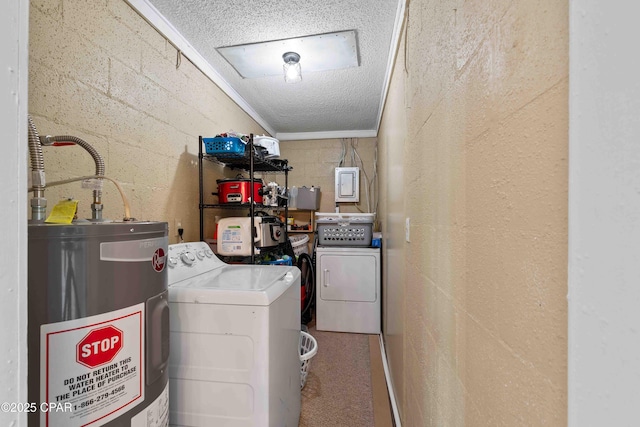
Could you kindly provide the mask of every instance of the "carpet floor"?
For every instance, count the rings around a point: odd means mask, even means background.
[[[309,372],[305,386],[302,392],[302,402],[300,427],[374,427],[373,393],[372,388],[370,350],[370,335],[317,331],[312,325],[308,331],[318,341],[318,352],[311,360]]]

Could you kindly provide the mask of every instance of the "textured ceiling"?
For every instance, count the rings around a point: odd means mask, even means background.
[[[308,134],[310,138],[321,133],[345,136],[376,132],[378,124],[396,18],[401,0],[217,0],[127,0],[145,16],[152,10],[166,20],[249,106],[255,118],[273,134],[284,139],[294,134]],[[284,39],[353,29],[357,33],[360,67],[306,73],[301,59],[303,81],[295,84],[287,84],[281,75],[244,80],[215,49],[219,47]]]

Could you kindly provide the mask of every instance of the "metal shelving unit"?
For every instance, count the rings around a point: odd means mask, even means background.
[[[250,138],[243,154],[227,153],[212,155],[203,153],[203,137],[199,136],[198,170],[199,172],[199,223],[200,240],[204,242],[204,210],[212,208],[229,209],[240,209],[245,208],[249,209],[251,221],[251,230],[255,228],[254,220],[256,209],[273,209],[273,206],[267,206],[253,203],[241,204],[212,204],[204,203],[204,194],[203,161],[206,160],[218,163],[235,170],[241,170],[249,173],[250,177],[251,201],[255,198],[253,193],[255,176],[255,172],[282,173],[285,175],[285,188],[288,188],[288,172],[292,169],[288,164],[287,159],[265,159],[257,152],[253,142],[253,134],[250,134]],[[251,263],[255,263],[255,248],[252,244],[251,257]],[[285,223],[284,231],[285,235],[285,243],[289,242],[287,228]],[[288,216],[288,203],[284,206],[286,219]]]

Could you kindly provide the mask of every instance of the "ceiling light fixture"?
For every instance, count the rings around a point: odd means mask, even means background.
[[[301,67],[299,62],[300,58],[300,54],[293,52],[285,52],[282,57],[285,63],[283,66],[284,72],[284,76],[285,82],[290,83],[294,83],[298,82],[302,80],[301,73]]]
[[[358,52],[358,42],[355,30],[345,31],[254,43],[222,47],[218,47],[217,50],[237,72],[240,77],[247,79],[274,77],[282,78],[283,72],[283,53],[295,53],[304,59],[305,74],[359,67]]]

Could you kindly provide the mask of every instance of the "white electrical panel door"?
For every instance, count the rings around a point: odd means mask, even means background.
[[[339,167],[335,169],[335,202],[359,202],[359,167]]]
[[[349,301],[372,302],[376,300],[377,296],[376,283],[377,277],[376,273],[379,267],[375,256],[366,256],[360,255],[356,256],[342,255],[322,255],[319,264],[321,266],[320,275],[321,280],[320,287],[320,291],[321,299],[332,301]]]

